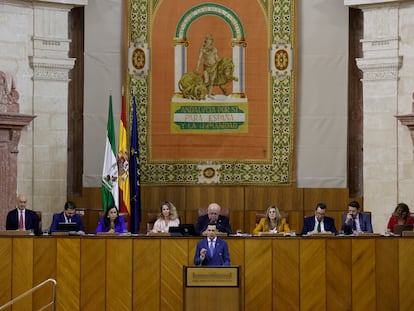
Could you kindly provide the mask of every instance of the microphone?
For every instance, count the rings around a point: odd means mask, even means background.
[[[220,258],[221,262],[222,267],[224,264],[222,253],[219,253]]]

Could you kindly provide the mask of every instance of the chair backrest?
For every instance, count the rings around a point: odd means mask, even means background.
[[[153,228],[154,224],[158,217],[159,213],[147,213],[147,232],[150,232]]]
[[[124,223],[125,221],[126,228],[128,228],[129,216],[129,214],[125,212],[121,212],[120,211],[119,216],[124,218]]]
[[[40,211],[33,211],[37,214],[38,220],[38,222],[39,234],[43,233],[42,232],[42,212]]]
[[[199,218],[201,216],[207,215],[206,214],[208,213],[207,209],[202,208],[198,208],[197,210]],[[220,215],[224,216],[229,217],[229,208],[221,208],[220,213]]]
[[[86,208],[76,208],[75,210],[76,214],[77,214],[83,217],[86,213]]]

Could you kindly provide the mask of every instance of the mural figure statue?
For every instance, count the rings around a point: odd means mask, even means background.
[[[217,47],[214,47],[213,42],[214,41],[213,36],[210,34],[205,37],[203,46],[200,49],[197,64],[195,71],[198,73],[202,61],[203,63],[203,77],[204,83],[208,90],[208,97],[212,98],[212,91],[213,85],[217,72],[217,65],[220,59],[218,55]]]
[[[195,71],[185,73],[181,78],[179,82],[179,88],[182,93],[184,98],[195,100],[203,100],[207,98],[214,99],[212,91],[214,86],[218,86],[224,95],[229,95],[224,85],[232,81],[237,81],[238,79],[233,76],[234,66],[232,59],[229,57],[219,58],[217,50],[213,45],[213,36],[208,34],[205,38],[204,43],[200,50]],[[202,63],[203,67],[202,75],[199,74],[199,70]]]

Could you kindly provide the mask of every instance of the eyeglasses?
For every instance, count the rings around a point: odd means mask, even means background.
[[[18,201],[21,203],[26,203],[28,201]]]

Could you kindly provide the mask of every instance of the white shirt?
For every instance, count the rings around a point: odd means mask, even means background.
[[[356,215],[358,216],[354,219],[356,227],[357,232],[362,232],[360,225],[359,219],[359,215]]]
[[[169,227],[175,227],[179,226],[180,222],[179,218],[175,219],[176,220],[165,221],[164,219],[158,218],[154,224],[152,231],[153,232],[169,232]]]
[[[215,244],[216,244],[217,237],[216,237],[212,240],[208,239],[209,247],[210,249],[212,243],[213,247],[214,248],[215,248]]]

